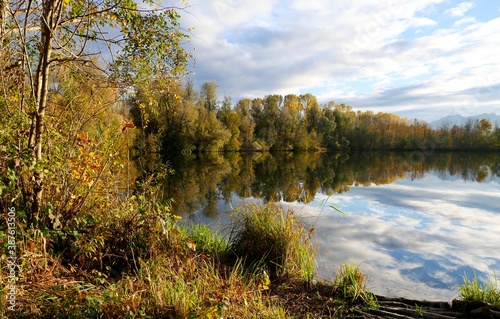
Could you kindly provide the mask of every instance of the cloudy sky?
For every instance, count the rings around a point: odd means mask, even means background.
[[[322,102],[334,101],[352,105],[355,109],[391,112],[406,117],[431,121],[450,114],[469,115],[494,112],[500,113],[500,9],[499,0],[395,0],[391,1],[375,0],[281,0],[188,0],[189,7],[183,18],[183,26],[195,28],[192,32],[192,51],[195,57],[191,76],[198,88],[204,81],[215,80],[219,85],[219,96],[230,95],[235,103],[243,97],[254,98],[272,94],[294,94],[313,93]]]

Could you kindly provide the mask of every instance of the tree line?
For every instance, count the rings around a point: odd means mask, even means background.
[[[407,150],[420,149],[467,150],[488,150],[500,148],[500,128],[493,126],[486,118],[479,121],[470,121],[462,126],[444,125],[438,129],[433,129],[424,121],[406,119],[390,113],[367,111],[354,111],[352,106],[337,102],[320,103],[313,94],[268,95],[262,98],[243,98],[233,105],[231,97],[226,96],[220,101],[217,96],[218,83],[211,81],[203,84],[199,92],[194,89],[192,81],[180,85],[153,98],[148,94],[139,93],[129,100],[130,110],[134,123],[143,130],[143,135],[150,143],[148,149],[155,149],[168,157],[182,153],[224,151],[322,151],[349,150]],[[154,86],[149,88],[147,92],[155,92]]]

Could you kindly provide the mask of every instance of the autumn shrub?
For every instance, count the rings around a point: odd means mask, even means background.
[[[123,200],[115,202],[115,206],[100,212],[99,223],[89,229],[79,238],[73,242],[73,247],[77,256],[87,262],[86,268],[97,268],[101,271],[111,272],[115,275],[125,272],[137,271],[139,267],[139,260],[148,260],[165,253],[175,252],[181,249],[186,249],[180,244],[185,240],[187,231],[184,227],[180,227],[177,221],[182,218],[171,213],[171,201],[162,199],[157,182],[164,174],[168,174],[169,170],[166,166],[162,171],[151,175],[136,186],[135,194]]]
[[[259,206],[252,205],[244,208],[242,212],[237,211],[234,217],[231,232],[229,250],[229,255],[243,259],[246,267],[265,267],[270,271],[271,277],[279,277],[288,276],[312,281],[315,259],[315,250],[311,243],[312,227],[309,232],[303,223],[296,217],[292,211],[285,212],[282,208],[274,204]]]

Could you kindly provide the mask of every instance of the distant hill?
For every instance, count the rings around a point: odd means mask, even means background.
[[[472,121],[479,120],[485,118],[493,124],[493,126],[500,125],[500,115],[492,113],[486,113],[478,115],[466,117],[458,115],[450,115],[430,123],[429,124],[433,129],[437,129],[443,126],[443,125],[447,125],[451,126],[456,125],[462,126],[470,119],[474,120]]]

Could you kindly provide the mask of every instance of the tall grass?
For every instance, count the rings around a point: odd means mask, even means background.
[[[267,300],[259,276],[250,276],[241,263],[225,264],[220,261],[227,250],[227,240],[206,226],[194,226],[184,225],[175,218],[166,216],[162,219],[147,218],[148,227],[129,228],[126,235],[123,220],[130,221],[129,215],[135,216],[137,211],[120,209],[124,216],[115,215],[114,226],[101,225],[108,235],[113,229],[116,236],[124,235],[127,240],[127,248],[136,249],[128,255],[135,260],[129,262],[134,265],[119,278],[109,278],[105,271],[80,267],[91,263],[66,265],[61,258],[54,258],[49,251],[45,252],[45,242],[43,235],[25,236],[27,244],[20,245],[20,262],[16,312],[6,312],[5,292],[6,280],[4,264],[0,273],[0,318],[6,315],[10,318],[206,318],[286,318],[284,308]],[[107,241],[104,247],[114,247],[121,242]],[[146,209],[142,215],[153,214],[156,209]],[[94,252],[92,259],[100,256]],[[89,259],[85,254],[78,257]]]
[[[494,305],[500,305],[500,291],[495,273],[492,279],[491,277],[487,283],[481,284],[478,279],[476,274],[473,275],[475,276],[471,279],[464,275],[463,278],[463,284],[459,286],[459,291],[461,296],[464,301],[482,301]]]
[[[163,258],[141,265],[141,271],[131,284],[137,294],[143,292],[140,307],[144,309],[157,309],[156,315],[165,315],[164,309],[168,309],[175,318],[224,318],[228,317],[247,318],[259,317],[266,318],[284,318],[284,310],[277,305],[266,304],[263,300],[262,291],[257,287],[258,283],[251,280],[243,280],[244,274],[241,266],[236,265],[225,273],[219,271],[216,263],[209,259],[203,259],[200,254],[174,263],[172,258]],[[128,295],[134,294],[128,291]]]
[[[362,301],[371,308],[378,308],[377,300],[374,294],[370,292],[366,289],[366,275],[355,265],[348,263],[344,263],[346,264],[340,265],[336,276],[334,282],[335,287],[342,292],[344,298],[348,300],[355,301],[361,300]]]
[[[228,248],[228,240],[222,235],[217,231],[211,228],[205,224],[191,224],[189,227],[189,236],[195,246],[191,246],[198,251],[202,251],[210,253],[217,255],[222,255]]]
[[[302,279],[310,282],[314,277],[315,249],[311,243],[312,231],[308,231],[305,226],[291,211],[286,212],[279,206],[272,204],[260,206],[252,205],[244,207],[242,212],[234,216],[229,246],[229,253],[234,256],[243,260],[246,267],[263,267],[269,271],[271,276],[275,278],[284,276]]]

